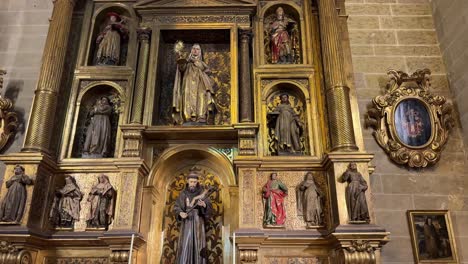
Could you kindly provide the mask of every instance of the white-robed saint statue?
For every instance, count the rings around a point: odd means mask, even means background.
[[[210,68],[203,60],[202,51],[199,44],[194,44],[191,49],[190,55],[186,59],[181,57],[180,51],[183,47],[182,43],[178,42],[175,48],[177,55],[177,69],[174,83],[173,104],[173,119],[175,124],[192,123],[206,124],[207,120],[210,104],[214,104],[213,98],[214,90],[214,80],[207,74],[210,74]]]

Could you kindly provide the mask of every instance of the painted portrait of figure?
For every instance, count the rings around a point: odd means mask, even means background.
[[[410,231],[415,252],[415,259],[417,263],[454,263],[457,258],[456,248],[454,246],[454,239],[450,217],[448,211],[444,210],[425,211],[419,210],[411,210],[407,212],[411,229]]]
[[[424,105],[420,100],[414,99],[406,99],[399,103],[395,110],[395,128],[399,139],[405,144],[410,146],[417,147],[424,145],[430,140],[432,132],[431,121],[429,113]]]

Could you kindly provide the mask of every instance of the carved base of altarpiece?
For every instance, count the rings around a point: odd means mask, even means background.
[[[362,225],[358,226],[350,226],[336,227],[335,232],[323,231],[285,231],[281,232],[273,230],[249,229],[240,229],[236,231],[236,242],[239,258],[237,263],[260,263],[265,264],[276,263],[280,264],[295,263],[318,264],[332,263],[349,264],[357,263],[374,264],[380,262],[380,250],[382,246],[388,242],[388,237],[389,233],[377,226],[373,225]]]

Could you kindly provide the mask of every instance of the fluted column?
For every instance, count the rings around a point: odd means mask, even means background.
[[[326,75],[326,95],[328,111],[329,127],[331,137],[332,151],[352,151],[358,149],[356,145],[351,112],[350,98],[349,94],[350,90],[346,83],[343,53],[341,43],[339,25],[339,20],[335,4],[335,0],[318,0],[319,10],[319,16],[322,45],[322,50]]]
[[[149,42],[151,35],[151,29],[147,28],[142,28],[138,30],[138,37],[140,44],[138,63],[137,77],[136,82],[133,100],[132,114],[131,123],[136,124],[141,124],[142,122],[144,107],[144,103],[145,91],[147,76],[148,67],[149,47]]]
[[[26,137],[23,151],[33,151],[48,152],[54,126],[55,117],[57,102],[57,96],[61,83],[65,60],[73,10],[75,4],[77,0],[55,0],[52,16],[50,22],[48,33],[42,58],[42,65],[36,89]]]
[[[253,122],[252,113],[252,99],[251,80],[250,55],[250,40],[252,32],[250,28],[247,30],[240,30],[240,87],[240,97],[241,123],[249,122]]]

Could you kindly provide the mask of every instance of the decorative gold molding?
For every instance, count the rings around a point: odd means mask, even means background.
[[[257,154],[257,135],[258,125],[247,125],[245,126],[236,126],[238,133],[239,155],[252,156],[258,155]]]
[[[153,22],[159,24],[169,24],[188,23],[192,24],[193,23],[227,23],[250,24],[250,17],[247,15],[217,15],[195,16],[188,16],[182,15],[184,16],[167,16],[145,17],[141,23],[146,23]]]
[[[29,264],[33,263],[33,259],[30,252],[22,249],[6,241],[0,241],[0,262],[6,264]]]
[[[4,70],[0,69],[0,150],[4,150],[3,149],[11,138],[13,138],[19,125],[19,122],[17,114],[13,109],[13,104],[11,100],[7,98],[1,97],[1,92],[3,88],[3,77],[7,72]]]
[[[256,263],[258,258],[257,253],[258,251],[255,249],[247,249],[245,250],[240,250],[239,253],[240,261],[242,264],[245,263]]]
[[[341,249],[341,254],[339,254],[342,258],[342,263],[346,264],[349,263],[361,263],[372,264],[376,263],[376,258],[375,249],[370,241],[360,240],[352,240],[350,246]]]
[[[440,158],[441,152],[448,139],[449,131],[453,125],[452,107],[443,96],[433,95],[430,91],[430,69],[415,71],[411,76],[401,71],[392,70],[388,72],[390,79],[387,86],[386,94],[373,98],[373,106],[368,112],[367,125],[375,129],[373,134],[377,142],[385,151],[394,162],[411,167],[424,167],[435,164]],[[404,104],[412,104],[405,109]],[[426,134],[429,128],[430,135]]]

